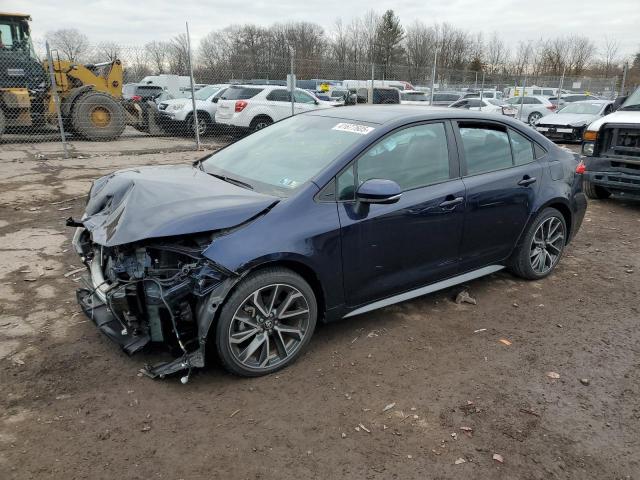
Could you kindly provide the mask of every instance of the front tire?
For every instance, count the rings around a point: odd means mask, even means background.
[[[197,112],[198,128],[199,136],[203,136],[210,133],[212,129],[211,126],[211,122],[209,116],[206,114],[201,112]],[[190,134],[191,132],[194,136],[196,131],[195,120],[195,116],[191,115],[187,121],[189,128]]]
[[[317,303],[313,290],[301,276],[290,270],[283,268],[268,268],[252,274],[240,283],[223,306],[216,327],[216,347],[221,362],[228,371],[241,376],[254,377],[268,374],[281,369],[295,361],[309,342],[315,328],[317,317]]]
[[[549,275],[556,267],[562,255],[567,239],[567,228],[565,219],[561,212],[554,208],[545,208],[529,226],[526,231],[523,240],[518,246],[511,259],[511,269],[513,273],[520,277],[531,280],[541,279]]]
[[[126,126],[126,122],[124,108],[112,96],[98,92],[90,92],[83,95],[75,101],[72,110],[71,121],[74,131],[84,138],[91,141],[110,140],[118,138],[123,132]]]
[[[610,197],[611,193],[606,188],[596,185],[592,183],[587,179],[583,179],[583,190],[587,197],[593,199],[606,199]]]

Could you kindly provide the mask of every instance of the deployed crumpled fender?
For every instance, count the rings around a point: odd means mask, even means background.
[[[154,166],[122,170],[96,180],[91,190],[85,214],[80,222],[91,232],[93,242],[108,247],[126,244],[146,239],[189,234],[231,228],[252,218],[278,202],[278,198],[256,192],[225,182],[191,166]]]

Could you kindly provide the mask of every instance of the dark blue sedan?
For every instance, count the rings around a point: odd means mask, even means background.
[[[582,190],[582,166],[575,157],[520,122],[504,117],[472,112],[404,106],[360,106],[318,111],[286,119],[233,144],[191,166],[151,167],[123,170],[97,180],[92,187],[84,216],[68,223],[77,227],[73,245],[88,269],[86,284],[77,294],[80,305],[101,330],[131,354],[155,343],[167,345],[174,354],[173,360],[144,369],[152,378],[204,366],[206,348],[213,348],[228,371],[251,377],[276,371],[294,361],[309,342],[317,322],[347,318],[506,269],[525,279],[540,279],[553,272],[565,248],[580,226],[587,206]]]

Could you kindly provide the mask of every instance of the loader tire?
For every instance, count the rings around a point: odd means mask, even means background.
[[[81,96],[74,102],[72,110],[71,118],[74,131],[84,138],[91,141],[112,140],[120,136],[123,132],[126,125],[125,114],[123,107],[112,96],[98,92],[90,92]]]

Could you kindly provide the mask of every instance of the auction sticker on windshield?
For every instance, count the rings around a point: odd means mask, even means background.
[[[363,135],[366,135],[375,129],[368,126],[349,123],[339,123],[332,128],[332,130],[335,130],[348,132],[355,133]]]

